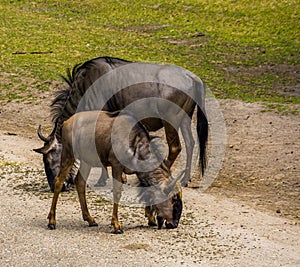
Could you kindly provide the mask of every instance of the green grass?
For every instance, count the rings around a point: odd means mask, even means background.
[[[285,104],[300,104],[300,96],[289,96],[289,90],[299,87],[300,57],[300,6],[298,0],[278,1],[274,0],[252,1],[248,0],[176,1],[97,1],[93,0],[85,1],[2,1],[0,7],[1,15],[1,60],[0,73],[2,81],[0,95],[0,100],[23,99],[37,95],[42,90],[49,90],[49,83],[54,80],[59,80],[59,75],[65,73],[66,68],[95,57],[108,55],[135,61],[164,62],[179,65],[192,71],[202,78],[217,97],[240,99],[246,101],[261,101]],[[42,52],[46,54],[30,54],[30,52]]]

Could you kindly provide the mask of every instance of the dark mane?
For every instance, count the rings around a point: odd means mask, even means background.
[[[118,63],[121,64],[119,63],[124,64],[125,62],[128,63],[132,63],[132,61],[125,60],[120,58],[115,57],[103,56],[105,57],[100,57],[93,59],[96,60],[105,60],[105,62],[112,66],[118,65],[116,64]]]
[[[89,87],[93,82],[107,71],[107,66],[112,69],[125,64],[130,63],[130,61],[125,60],[118,58],[109,57],[105,56],[106,57],[101,57],[95,58],[84,63],[80,63],[75,65],[72,70],[68,67],[66,76],[61,75],[61,78],[67,83],[68,87],[57,92],[54,99],[51,104],[51,114],[53,122],[60,121],[61,123],[73,115],[76,111],[76,109],[81,98]]]
[[[50,106],[51,108],[52,121],[54,122],[61,117],[63,109],[67,102],[71,94],[72,88],[72,82],[73,84],[75,74],[79,65],[75,65],[72,71],[68,68],[67,71],[67,77],[66,77],[62,75],[60,76],[68,85],[68,87],[64,89],[60,90],[55,93],[55,97],[52,102]]]

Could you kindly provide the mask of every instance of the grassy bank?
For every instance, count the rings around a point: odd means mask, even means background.
[[[24,99],[38,95],[39,90],[49,90],[50,84],[53,80],[59,80],[59,74],[64,74],[66,68],[94,57],[109,55],[135,61],[166,62],[184,67],[194,72],[206,82],[217,97],[239,99],[247,101],[261,101],[300,104],[299,78],[300,74],[300,8],[298,0],[280,1],[271,0],[255,1],[246,0],[234,1],[222,1],[218,0],[206,1],[134,1],[134,3],[123,1],[98,1],[94,0],[84,1],[2,1],[0,7],[1,15],[1,61],[0,74],[2,79],[0,99],[9,100],[19,98]]]

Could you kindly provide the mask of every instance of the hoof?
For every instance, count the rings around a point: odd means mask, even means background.
[[[114,233],[115,234],[123,234],[123,230],[121,229],[117,229],[119,230],[115,230]]]
[[[48,227],[48,229],[53,230],[57,229],[56,228],[54,224],[49,224]]]
[[[93,224],[89,224],[89,227],[98,227],[98,224],[95,222],[91,223]]]

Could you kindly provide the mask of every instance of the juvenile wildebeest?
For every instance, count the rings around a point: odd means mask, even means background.
[[[61,124],[80,109],[80,111],[97,110],[103,110],[113,112],[118,110],[122,110],[127,106],[141,99],[159,98],[168,101],[176,106],[186,113],[186,117],[176,116],[174,111],[165,107],[158,109],[152,109],[152,115],[142,120],[143,124],[148,131],[155,131],[163,127],[165,131],[166,138],[169,148],[169,152],[166,160],[166,164],[171,167],[181,150],[181,146],[178,131],[180,127],[182,132],[186,146],[187,158],[185,176],[183,180],[185,185],[190,178],[191,166],[191,155],[193,154],[194,140],[192,135],[190,119],[197,105],[197,132],[200,150],[199,161],[203,173],[206,166],[206,144],[208,136],[208,124],[205,112],[205,85],[200,78],[187,70],[176,66],[166,65],[130,62],[122,59],[108,57],[100,57],[88,61],[81,65],[76,65],[72,72],[68,71],[68,77],[63,79],[68,83],[68,87],[57,94],[56,98],[52,101],[51,110],[53,117],[53,122],[58,121],[58,126],[48,138],[53,142],[48,142],[48,149],[36,151],[44,154],[43,156],[48,182],[52,190],[53,188],[55,175],[51,173],[52,165],[57,163],[60,159],[61,151],[59,148],[60,140],[60,132]],[[107,178],[107,173],[102,170],[102,176],[99,181],[99,185],[104,184]],[[102,83],[111,73],[113,77],[106,83]],[[90,92],[88,91],[93,91],[85,102],[81,100]],[[121,90],[115,89],[119,84],[124,85]],[[48,153],[52,153],[52,158],[48,158]],[[89,90],[92,86],[93,90]],[[165,113],[166,117],[162,117]],[[55,150],[57,155],[54,155]]]
[[[111,166],[113,179],[113,197],[114,203],[112,219],[112,224],[114,229],[114,233],[122,233],[122,228],[118,218],[118,204],[121,197],[122,183],[124,183],[124,173],[129,174],[136,173],[140,183],[141,189],[141,198],[146,204],[146,214],[149,219],[149,225],[153,223],[153,210],[157,215],[158,227],[161,228],[164,221],[167,228],[177,228],[182,210],[182,197],[180,185],[171,176],[169,170],[154,153],[151,153],[150,147],[150,138],[148,133],[140,122],[128,114],[124,114],[95,111],[82,112],[77,113],[63,123],[61,136],[62,150],[62,154],[59,174],[55,178],[55,184],[52,205],[48,216],[49,222],[48,227],[55,230],[55,214],[58,197],[62,189],[64,182],[76,159],[80,160],[80,165],[78,173],[75,179],[75,183],[78,194],[82,212],[83,219],[88,222],[89,226],[96,226],[95,220],[89,213],[86,202],[85,190],[86,186],[86,180],[90,172],[91,167],[102,166],[106,167]],[[116,155],[116,150],[124,152],[123,156]],[[130,164],[130,168],[123,163]],[[145,171],[145,167],[149,168]]]

